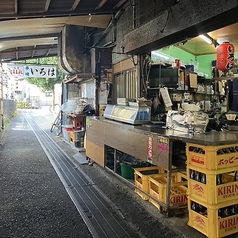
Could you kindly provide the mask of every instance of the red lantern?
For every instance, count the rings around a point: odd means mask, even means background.
[[[217,58],[216,65],[218,69],[219,70],[223,71],[227,71],[233,67],[234,61],[234,52],[235,50],[234,45],[233,45],[228,42],[225,42],[218,46],[217,51]]]

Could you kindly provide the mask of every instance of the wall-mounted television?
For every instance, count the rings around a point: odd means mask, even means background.
[[[157,64],[151,66],[149,74],[149,86],[152,88],[163,86],[170,88],[176,88],[178,87],[179,71],[177,68],[162,68],[161,65],[157,65]]]

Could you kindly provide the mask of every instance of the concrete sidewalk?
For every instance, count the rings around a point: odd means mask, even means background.
[[[116,205],[122,209],[122,213],[124,213],[132,217],[129,219],[133,220],[133,216],[136,211],[131,211],[133,213],[129,214],[131,207],[121,201],[125,200],[130,202],[127,203],[134,203],[141,212],[142,213],[147,211],[149,218],[146,219],[152,220],[156,219],[165,226],[166,226],[178,233],[177,234],[187,238],[204,238],[205,236],[195,230],[191,228],[187,225],[188,218],[186,213],[181,217],[175,217],[165,218],[165,216],[159,212],[157,208],[147,201],[142,200],[134,191],[134,187],[129,184],[126,180],[117,176],[109,170],[102,167],[94,163],[93,166],[79,164],[76,158],[75,155],[77,155],[77,158],[81,157],[83,161],[85,157],[85,152],[78,152],[77,148],[66,142],[59,137],[55,136],[51,133],[49,133],[57,142],[58,145],[69,155],[71,159],[75,161],[85,173],[88,176],[94,181],[97,185]],[[33,112],[39,115],[34,117],[36,121],[40,124],[42,128],[49,131],[49,126],[54,119],[54,115],[50,114],[45,108],[42,113],[40,110],[36,110]],[[138,222],[138,224],[143,223],[143,221]],[[40,118],[42,117],[46,118],[43,120]],[[143,224],[139,225],[143,227]],[[157,233],[155,228],[155,233]]]
[[[80,152],[70,144],[65,142],[62,138],[56,136],[52,133],[50,133],[50,127],[55,117],[46,108],[39,110],[34,110],[33,113],[35,114],[34,118],[40,126],[46,130],[49,134],[66,153],[82,170],[88,177],[92,179],[95,183],[106,195],[115,204],[120,208],[120,212],[125,216],[128,221],[134,224],[137,224],[138,228],[143,227],[143,231],[148,234],[147,238],[174,237],[172,236],[160,236],[161,230],[165,232],[167,227],[177,233],[176,237],[195,238],[205,238],[205,236],[196,230],[187,225],[188,219],[188,214],[186,211],[183,216],[176,217],[176,216],[167,218],[159,212],[157,208],[147,201],[142,200],[134,191],[134,187],[129,184],[126,180],[117,176],[112,172],[94,163],[93,166],[79,164],[75,156],[85,158],[85,152]],[[227,236],[227,238],[237,238],[238,234]]]
[[[0,148],[0,185],[1,189],[0,196],[0,238],[35,237],[48,237],[52,238],[63,237],[92,237],[88,229],[68,195],[65,189],[34,134],[30,126],[22,114],[20,111],[18,116],[14,117],[5,132],[3,138]],[[42,125],[46,124],[46,120],[42,120]]]

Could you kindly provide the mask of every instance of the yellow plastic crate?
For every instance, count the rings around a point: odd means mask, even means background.
[[[188,165],[187,168],[187,176],[189,177],[191,170],[194,170],[198,172],[203,173],[206,175],[206,184],[200,182],[192,179],[188,179],[188,195],[192,198],[196,199],[204,203],[204,204],[208,204],[212,205],[216,204],[235,199],[238,199],[238,181],[234,181],[234,171],[238,170],[238,167],[229,168],[215,171],[199,169],[195,166]],[[218,174],[222,174],[222,184],[218,185],[216,179]]]
[[[167,198],[167,173],[163,174],[153,175],[149,177],[149,193],[154,199],[150,198],[149,201],[154,205],[160,210],[161,210],[158,201],[163,203],[166,204]],[[187,181],[183,181],[181,175],[178,173],[173,173],[172,175],[172,179],[170,191],[170,206],[178,206],[187,204]]]
[[[186,148],[187,162],[188,164],[196,166],[205,169],[215,170],[219,169],[230,168],[234,166],[238,166],[238,144],[234,144],[218,146],[205,146],[196,144],[188,143],[187,144]],[[235,148],[237,148],[237,152],[236,150]]]
[[[207,209],[205,213],[199,212],[197,212],[191,209],[191,205],[193,201],[192,201],[189,196],[188,202],[189,220],[187,224],[205,235],[210,238],[218,238],[227,236],[233,234],[238,233],[238,214],[237,214],[222,218],[222,217],[218,216],[218,210],[227,207],[234,205],[237,205],[238,201],[237,200],[233,200],[233,202],[229,202],[223,203],[218,206],[207,206],[206,209]]]
[[[149,192],[149,184],[148,179],[149,181],[149,175],[156,174],[164,173],[165,171],[165,169],[161,167],[157,166],[152,166],[150,167],[134,168],[134,172],[135,186],[137,187],[134,191],[140,196],[141,196],[143,200],[148,200],[149,198],[146,194],[140,191],[141,190],[147,193]],[[140,189],[137,189],[138,188]]]

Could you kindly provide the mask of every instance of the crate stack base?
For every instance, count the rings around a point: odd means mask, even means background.
[[[135,191],[143,200],[147,200],[155,206],[161,211],[162,211],[161,203],[166,204],[167,199],[167,180],[168,174],[166,170],[158,166],[154,166],[152,167],[138,168],[134,168],[134,172],[135,184],[136,188]],[[183,205],[187,204],[187,177],[186,173],[177,172],[171,174],[170,202],[169,206],[176,206]]]
[[[227,236],[238,232],[238,181],[235,175],[238,170],[238,144],[234,144],[218,146],[206,146],[188,143],[186,147],[187,161],[188,193],[188,204],[189,218],[188,225],[194,228],[210,238],[218,238]]]
[[[141,191],[143,191],[147,193],[149,192],[149,175],[156,174],[164,173],[165,171],[165,169],[161,167],[157,166],[152,166],[152,167],[134,168],[134,170],[135,186],[138,187],[134,190],[143,200],[147,200],[150,198],[146,194]]]
[[[225,202],[218,205],[202,205],[196,202],[194,203],[198,204],[197,211],[192,209],[192,206],[194,202],[193,200],[189,198],[188,201],[189,218],[188,225],[194,228],[205,235],[210,238],[218,238],[227,236],[238,232],[238,209],[237,211],[238,204],[238,200],[231,202]],[[228,210],[228,216],[224,216],[224,210]],[[230,211],[235,208],[235,214]]]
[[[161,174],[149,176],[149,194],[154,198],[149,198],[149,201],[161,211],[163,209],[162,208],[159,202],[166,204],[167,196],[167,173],[163,173],[165,174]],[[181,173],[177,172],[178,173],[173,173],[171,177],[170,198],[170,202],[169,207],[176,206],[183,206],[187,204],[187,181],[185,175],[181,176]]]

